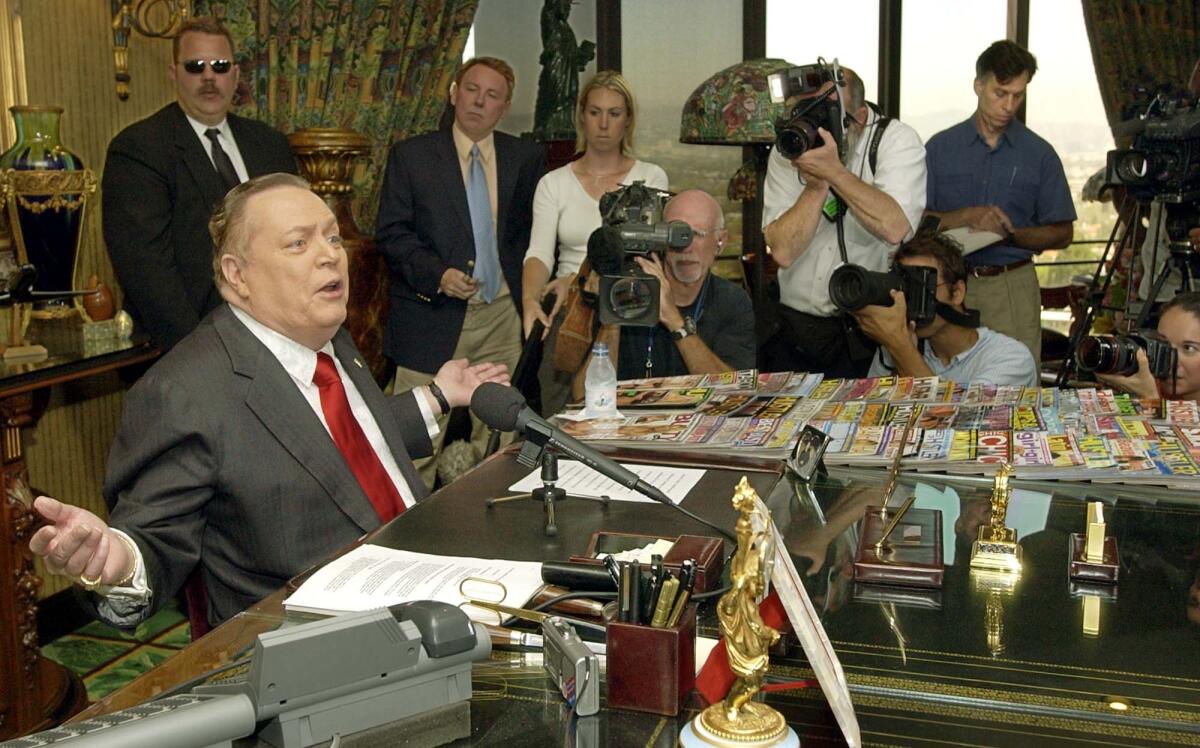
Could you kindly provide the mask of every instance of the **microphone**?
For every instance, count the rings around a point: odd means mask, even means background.
[[[635,473],[554,427],[528,407],[524,396],[512,387],[493,382],[485,382],[476,389],[471,398],[470,410],[489,427],[502,431],[514,431],[524,434],[531,441],[539,441],[546,446],[552,446],[563,454],[583,463],[597,472],[625,487],[638,492],[658,502],[673,506],[673,502],[660,490],[644,481]]]
[[[470,409],[482,421],[491,428],[503,431],[516,431],[525,435],[528,441],[544,446],[552,446],[560,452],[583,463],[602,475],[655,501],[667,505],[691,519],[713,529],[736,543],[734,536],[726,529],[674,503],[661,491],[618,463],[557,429],[529,408],[523,395],[514,388],[493,382],[485,382],[477,387],[471,398]]]

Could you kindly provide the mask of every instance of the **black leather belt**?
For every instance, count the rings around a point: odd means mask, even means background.
[[[972,277],[992,277],[1021,268],[1032,263],[1032,259],[1025,259],[1005,265],[987,265],[970,268],[969,272]]]

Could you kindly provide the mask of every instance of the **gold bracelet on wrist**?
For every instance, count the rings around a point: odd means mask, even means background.
[[[131,568],[125,576],[113,584],[108,586],[115,587],[123,587],[127,586],[132,582],[138,567],[138,551],[133,541],[131,540],[123,533],[114,531],[114,535],[122,541],[126,545],[133,563]]]

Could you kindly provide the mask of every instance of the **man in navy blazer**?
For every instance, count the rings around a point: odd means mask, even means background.
[[[504,366],[451,361],[442,366],[430,387],[388,398],[378,388],[343,325],[349,293],[347,263],[335,216],[298,176],[275,174],[253,179],[230,191],[212,222],[216,252],[209,259],[225,302],[143,376],[127,395],[121,427],[110,454],[104,490],[111,526],[91,513],[44,496],[33,506],[49,523],[31,537],[30,550],[45,558],[49,571],[73,577],[88,591],[96,615],[118,626],[134,626],[172,598],[196,569],[209,594],[209,623],[220,623],[282,586],[290,578],[425,498],[427,492],[409,457],[429,452],[438,414],[467,403],[481,381],[508,381]],[[334,381],[343,394],[341,409],[331,406],[328,389]],[[364,457],[378,469],[364,478],[360,468]],[[346,441],[344,425],[357,424],[359,436]],[[332,369],[338,372],[333,381],[321,377]]]
[[[175,86],[177,101],[121,131],[110,143],[104,167],[102,187],[103,233],[116,274],[125,294],[125,305],[139,329],[150,334],[157,345],[167,350],[194,329],[203,317],[222,301],[213,283],[211,268],[212,244],[206,227],[213,209],[230,187],[252,177],[277,172],[296,173],[296,163],[284,136],[263,123],[229,114],[239,77],[230,33],[214,18],[197,18],[187,22],[173,41],[174,59],[167,72]],[[227,166],[223,177],[219,165]]]
[[[409,138],[392,146],[385,174],[377,223],[377,240],[390,269],[390,309],[383,352],[398,366],[392,389],[399,390],[422,384],[446,361],[456,357],[501,362],[514,369],[521,350],[521,276],[523,259],[529,243],[534,192],[546,166],[542,147],[494,130],[510,106],[514,79],[511,67],[502,60],[483,56],[463,63],[449,92],[455,118],[450,128]],[[498,260],[500,275],[493,297],[486,278],[487,263]],[[481,453],[487,436],[484,425],[474,418],[472,441]],[[491,205],[475,206],[477,221],[472,221],[472,192],[478,188]],[[471,178],[475,169],[486,182],[486,194]],[[432,483],[433,465],[429,462],[421,467],[427,482]],[[478,237],[488,246],[475,246]]]

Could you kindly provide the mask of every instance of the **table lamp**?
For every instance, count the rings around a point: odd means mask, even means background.
[[[685,102],[682,112],[680,142],[688,144],[713,145],[734,145],[747,147],[746,160],[729,181],[727,195],[730,201],[743,201],[743,257],[751,257],[753,264],[751,283],[756,311],[767,304],[765,248],[760,227],[763,207],[762,190],[770,148],[775,142],[774,122],[784,113],[784,104],[772,102],[768,86],[768,76],[795,66],[785,60],[762,58],[745,60],[712,75],[695,89]]]

